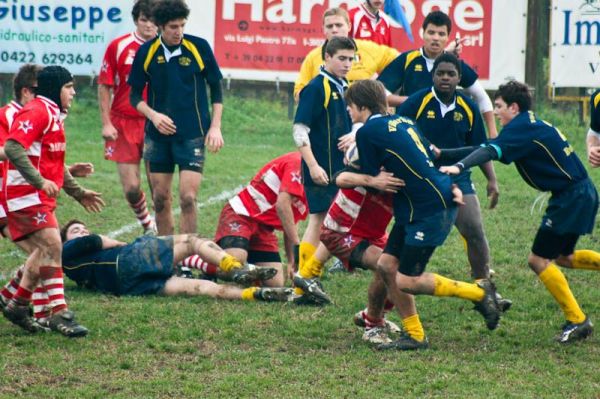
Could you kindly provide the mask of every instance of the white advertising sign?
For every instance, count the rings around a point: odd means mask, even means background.
[[[43,65],[56,64],[62,65],[76,75],[93,75],[99,72],[106,47],[111,40],[134,29],[130,13],[133,2],[114,0],[93,1],[79,0],[0,0],[0,73],[15,73],[23,63],[34,63]]]
[[[600,0],[552,0],[552,12],[550,72],[550,84],[555,87],[600,87]]]

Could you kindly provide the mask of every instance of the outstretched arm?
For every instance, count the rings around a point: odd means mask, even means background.
[[[372,176],[365,174],[357,173],[349,171],[343,171],[336,176],[335,181],[337,186],[343,188],[350,188],[359,186],[370,187],[385,192],[395,193],[401,188],[405,186],[405,182],[401,179],[394,177],[393,174],[382,170],[377,176]]]
[[[456,175],[460,174],[463,170],[468,169],[474,166],[483,164],[492,160],[495,160],[499,158],[499,155],[495,147],[489,145],[483,146],[485,147],[480,147],[469,155],[464,158],[460,161],[450,166],[442,166],[440,169],[441,172],[452,175]],[[447,150],[442,150],[442,155],[445,151]]]

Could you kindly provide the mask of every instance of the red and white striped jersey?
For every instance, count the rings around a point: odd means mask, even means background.
[[[259,222],[277,229],[283,229],[275,208],[276,201],[280,192],[286,192],[292,196],[292,206],[295,222],[305,219],[309,213],[300,171],[301,163],[301,156],[299,152],[293,152],[281,156],[267,163],[241,192],[229,200],[229,204],[237,214],[247,216]]]
[[[392,195],[385,193],[372,193],[368,191],[363,187],[350,188],[340,189],[328,211],[323,223],[324,227],[340,233],[348,233],[366,238],[378,238],[382,236],[386,233],[386,229],[393,215],[392,200]]]
[[[12,101],[0,109],[0,146],[4,146],[11,126],[15,116],[23,107],[15,101]],[[4,172],[6,160],[5,161],[0,162],[0,218],[6,217],[6,198],[3,189],[3,182],[6,177]]]
[[[353,38],[367,40],[390,47],[392,47],[390,20],[388,16],[380,10],[377,15],[376,15],[367,9],[362,2],[358,7],[349,10],[349,16],[352,28],[352,30],[350,34]]]
[[[144,41],[136,32],[132,32],[119,37],[110,42],[106,50],[98,80],[98,83],[113,87],[113,99],[111,107],[111,112],[120,116],[145,118],[137,110],[132,107],[129,100],[130,88],[127,81],[135,55],[138,50]]]
[[[64,167],[66,144],[63,120],[64,118],[56,104],[51,100],[42,96],[38,96],[17,113],[10,128],[7,140],[13,140],[21,144],[25,149],[30,161],[43,177],[54,182],[61,189],[63,184]],[[8,212],[15,211],[36,205],[43,204],[54,207],[57,199],[48,197],[43,191],[37,189],[28,183],[9,161],[4,183]]]

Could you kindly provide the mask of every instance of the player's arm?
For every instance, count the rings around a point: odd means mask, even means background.
[[[130,102],[133,107],[153,123],[153,124],[160,133],[166,135],[172,135],[176,133],[176,127],[171,118],[166,115],[156,111],[149,106],[143,99],[142,95],[144,87],[139,87],[131,86],[130,97]]]
[[[37,169],[33,165],[27,156],[26,151],[22,144],[12,139],[8,139],[5,144],[4,149],[7,158],[16,168],[27,182],[36,188],[45,192],[49,197],[56,197],[59,192],[59,188],[53,181],[43,178]]]
[[[63,190],[83,206],[86,211],[96,213],[101,211],[105,204],[101,197],[101,194],[91,190],[86,189],[79,185],[70,173],[68,167],[64,166],[63,181],[64,179]]]
[[[116,128],[113,125],[110,119],[110,112],[112,93],[112,86],[107,85],[103,84],[98,84],[98,101],[100,112],[102,127],[102,136],[104,140],[116,140],[118,135]]]
[[[500,148],[497,146],[492,144],[479,147],[472,152],[473,147],[465,147],[452,150],[441,149],[440,159],[450,159],[448,158],[443,158],[450,153],[458,154],[458,151],[472,151],[471,153],[453,165],[440,167],[440,171],[451,175],[458,175],[464,170],[468,169],[474,166],[480,165],[490,161],[500,159],[501,155]]]
[[[490,98],[481,85],[478,79],[473,84],[468,87],[464,88],[464,90],[476,103],[480,111],[488,131],[488,137],[491,139],[496,138],[498,134],[493,113],[493,106]]]
[[[351,188],[359,186],[375,188],[380,191],[394,193],[405,186],[405,182],[401,179],[394,177],[393,174],[382,170],[377,176],[374,176],[353,172],[349,170],[344,170],[336,175],[335,180],[336,185],[341,188]]]
[[[223,108],[223,98],[221,81],[219,80],[215,82],[209,82],[210,91],[211,95],[212,111],[211,124],[206,137],[205,142],[207,148],[209,152],[216,153],[223,147],[224,143],[221,127]]]
[[[127,245],[127,244],[128,243],[117,240],[111,238],[107,236],[101,235],[98,236],[101,238],[102,244],[102,249],[109,249],[117,247],[119,247]]]
[[[586,139],[587,152],[588,156],[588,160],[592,167],[600,167],[600,133],[590,128],[588,131]]]
[[[487,180],[487,186],[486,188],[489,205],[488,204],[489,209],[494,209],[498,202],[499,194],[499,190],[496,176],[492,160],[479,166],[482,172]]]
[[[290,265],[294,265],[296,261],[293,248],[300,244],[300,240],[296,224],[295,224],[292,204],[293,196],[287,192],[281,191],[278,195],[275,207],[283,229],[284,237],[284,241],[286,256]]]
[[[315,183],[323,186],[329,184],[329,177],[325,171],[318,163],[312,151],[309,136],[310,128],[302,123],[297,123],[293,125],[293,135],[295,143],[304,161],[309,169],[310,175],[312,179]]]

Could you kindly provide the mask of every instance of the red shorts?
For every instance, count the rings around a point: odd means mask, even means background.
[[[384,248],[387,242],[387,233],[376,239],[371,239],[351,234],[352,233],[341,233],[322,227],[321,228],[320,241],[322,242],[331,254],[339,259],[347,270],[351,271],[354,269],[350,264],[350,257],[355,248],[363,241],[367,241],[371,245],[376,246],[382,249]]]
[[[12,240],[17,241],[24,238],[31,233],[47,228],[58,228],[59,225],[54,213],[54,207],[41,204],[39,205],[29,207],[16,211],[8,212],[8,225]]]
[[[223,237],[229,236],[242,237],[249,241],[249,246],[248,251],[279,252],[278,240],[273,227],[257,222],[246,216],[238,215],[227,202],[222,211],[218,223],[218,227],[215,238],[215,242],[219,242]]]
[[[142,158],[144,139],[144,132],[145,118],[129,118],[117,116],[112,114],[110,118],[118,133],[117,139],[113,141],[105,141],[105,159],[120,163],[124,163],[139,164]]]

